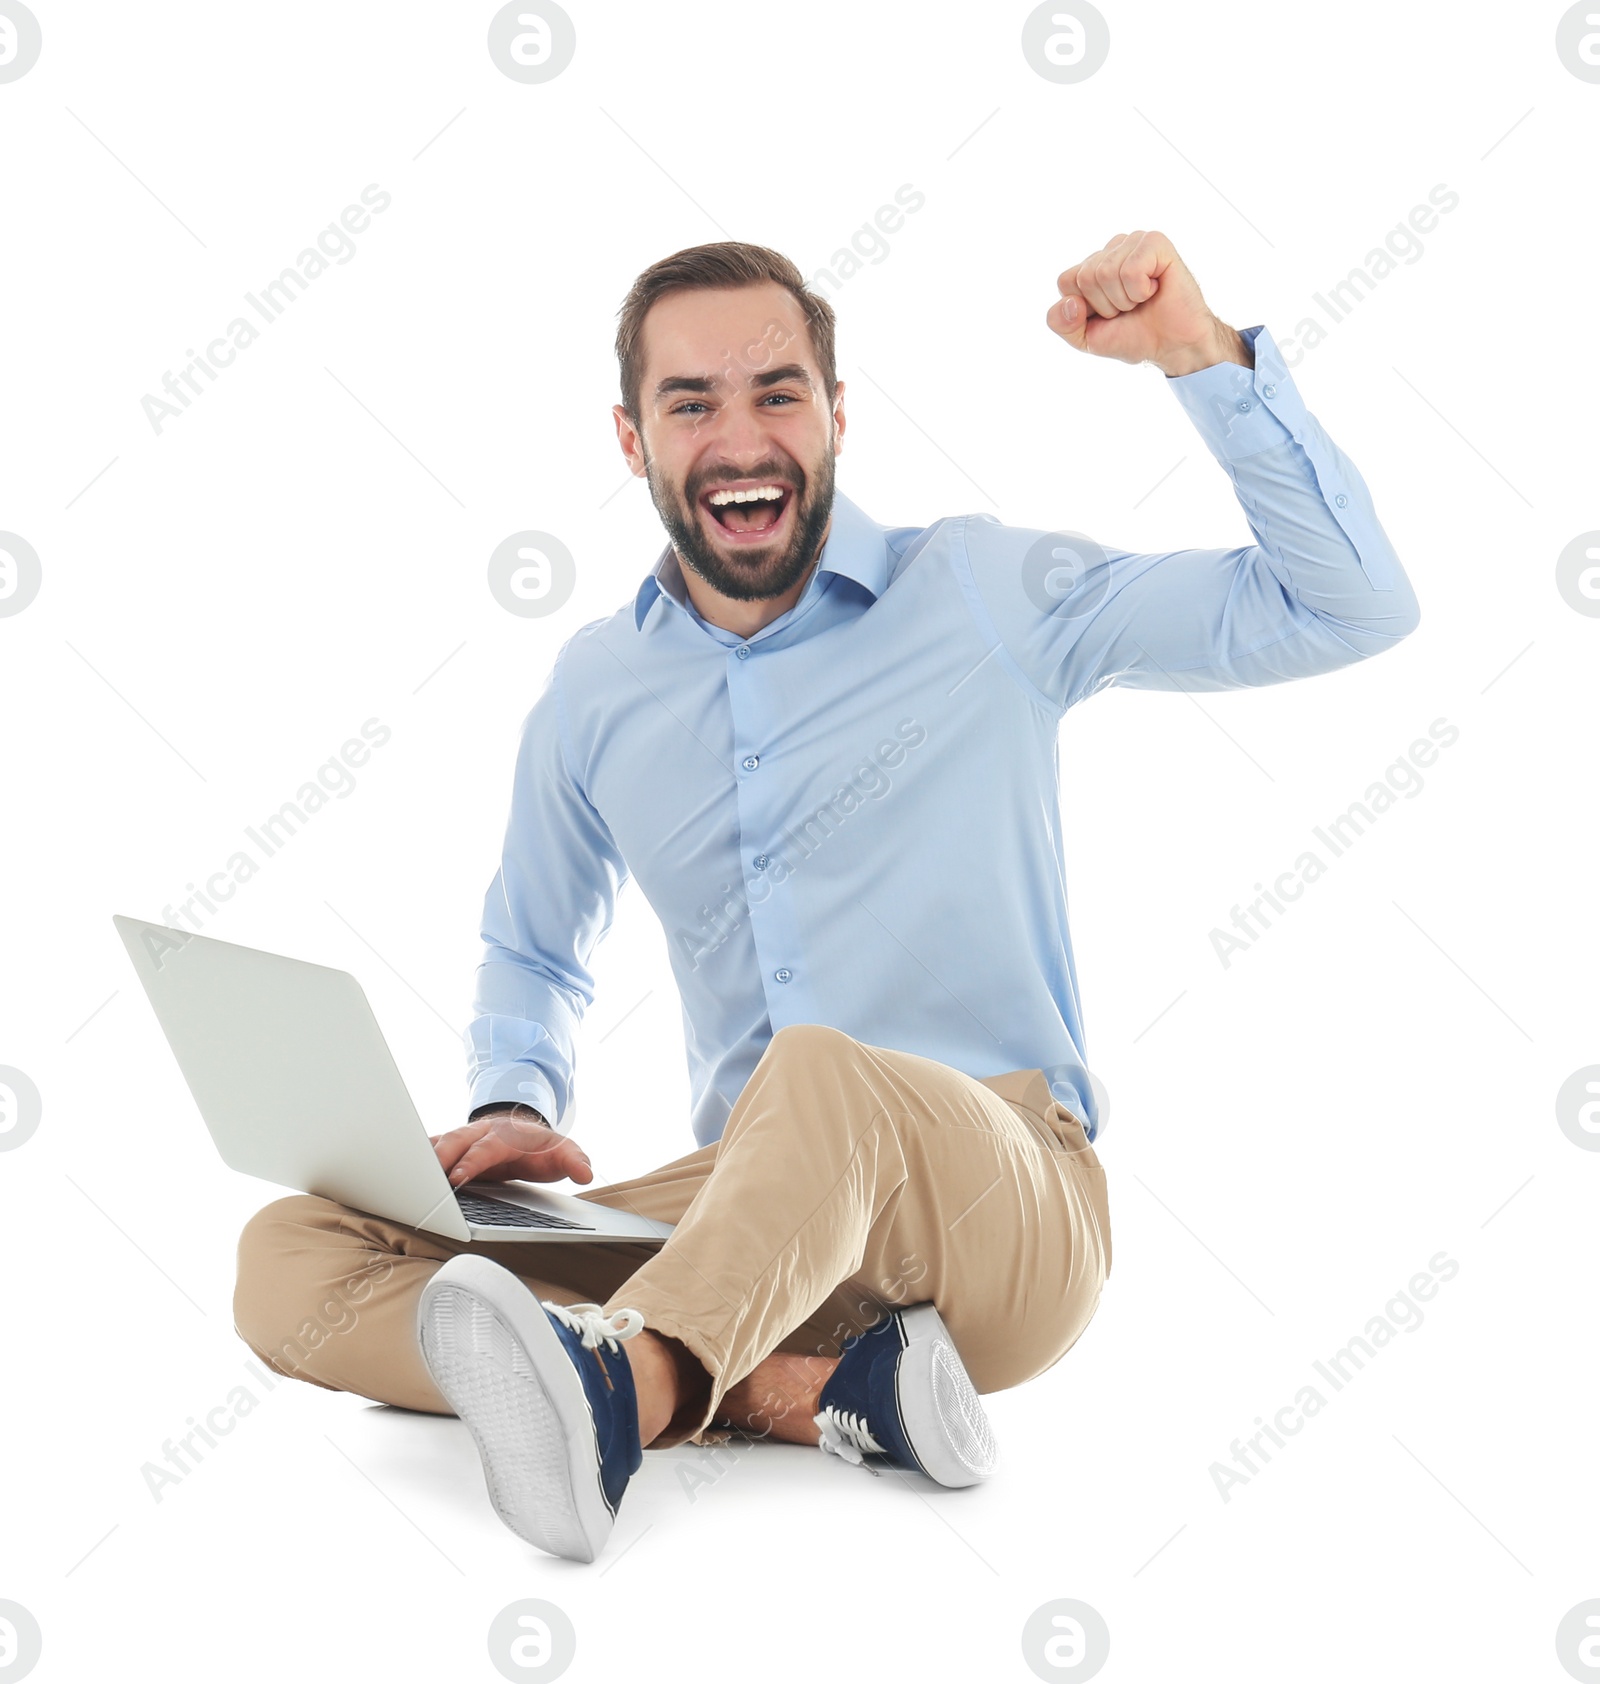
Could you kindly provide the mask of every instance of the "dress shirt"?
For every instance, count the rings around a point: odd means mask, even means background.
[[[1061,777],[1057,730],[1064,711],[1105,688],[1208,690],[1263,685],[1330,671],[1391,647],[1418,625],[1417,601],[1356,468],[1307,410],[1270,333],[1248,328],[1255,368],[1227,362],[1165,381],[1233,487],[1255,542],[1237,547],[1139,554],[1098,546],[1078,533],[1011,527],[983,513],[886,528],[836,490],[829,536],[802,594],[790,609],[748,638],[710,624],[694,609],[670,544],[629,602],[568,637],[522,727],[501,864],[486,894],[469,1048],[470,1107],[524,1101],[563,1130],[574,1099],[574,1037],[593,996],[591,957],[631,876],[661,920],[681,1000],[695,1142],[714,1142],[774,1031],[787,1024],[819,1023],[980,1076],[1036,1065],[1094,1140],[1100,1120],[1088,1069],[1064,878],[1061,817],[1100,797]],[[636,1077],[641,1104],[655,1098],[648,1069]]]

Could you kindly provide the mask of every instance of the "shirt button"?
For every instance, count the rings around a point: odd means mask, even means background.
[[[744,660],[749,658],[750,651],[747,645],[739,645],[736,650],[737,659]]]
[[[1345,494],[1336,494],[1334,499],[1335,505],[1340,508],[1346,507],[1348,500]]]
[[[746,771],[754,771],[759,765],[759,755],[747,755],[743,760],[741,764]]]
[[[1250,402],[1244,399],[1240,399],[1237,406],[1240,412],[1248,412],[1251,407]]]
[[[789,968],[785,967],[778,969],[774,974],[776,980],[781,983],[786,983],[791,979],[792,973]]]
[[[755,856],[754,861],[755,867],[760,870],[765,870],[768,866],[770,862],[770,856],[763,853]]]
[[[1269,383],[1263,387],[1263,396],[1267,399],[1271,399],[1275,396],[1276,390],[1276,386]]]

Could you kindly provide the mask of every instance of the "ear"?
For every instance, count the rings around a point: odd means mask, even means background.
[[[635,477],[646,477],[646,468],[640,431],[634,425],[622,405],[617,404],[612,409],[619,445]]]
[[[841,453],[846,422],[843,398],[846,384],[841,380],[836,382],[836,386],[832,411],[835,430],[834,452],[836,456]]]

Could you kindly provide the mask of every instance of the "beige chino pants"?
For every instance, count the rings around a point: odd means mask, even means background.
[[[489,1257],[519,1275],[538,1298],[638,1308],[649,1328],[682,1341],[711,1376],[710,1394],[682,1410],[653,1448],[725,1438],[711,1427],[724,1393],[774,1350],[837,1356],[841,1344],[895,1306],[934,1302],[979,1393],[1015,1386],[1051,1367],[1076,1341],[1096,1310],[1112,1258],[1105,1174],[1078,1118],[1053,1098],[1039,1069],[976,1079],[924,1057],[864,1044],[833,1028],[803,1024],[778,1029],[736,1103],[720,1140],[634,1179],[577,1192],[578,1196],[676,1224],[659,1249],[632,1242],[457,1242],[306,1195],[279,1199],[252,1218],[239,1240],[235,1327],[271,1370],[409,1409],[449,1414],[418,1352],[413,1320],[422,1286],[445,1260],[467,1252]]]

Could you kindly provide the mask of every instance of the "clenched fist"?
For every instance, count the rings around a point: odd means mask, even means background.
[[[1171,377],[1186,374],[1225,360],[1253,367],[1253,351],[1240,335],[1210,312],[1196,281],[1166,236],[1154,230],[1115,235],[1105,246],[1058,276],[1059,299],[1047,311],[1047,325],[1076,349],[1130,363],[1153,362]]]

